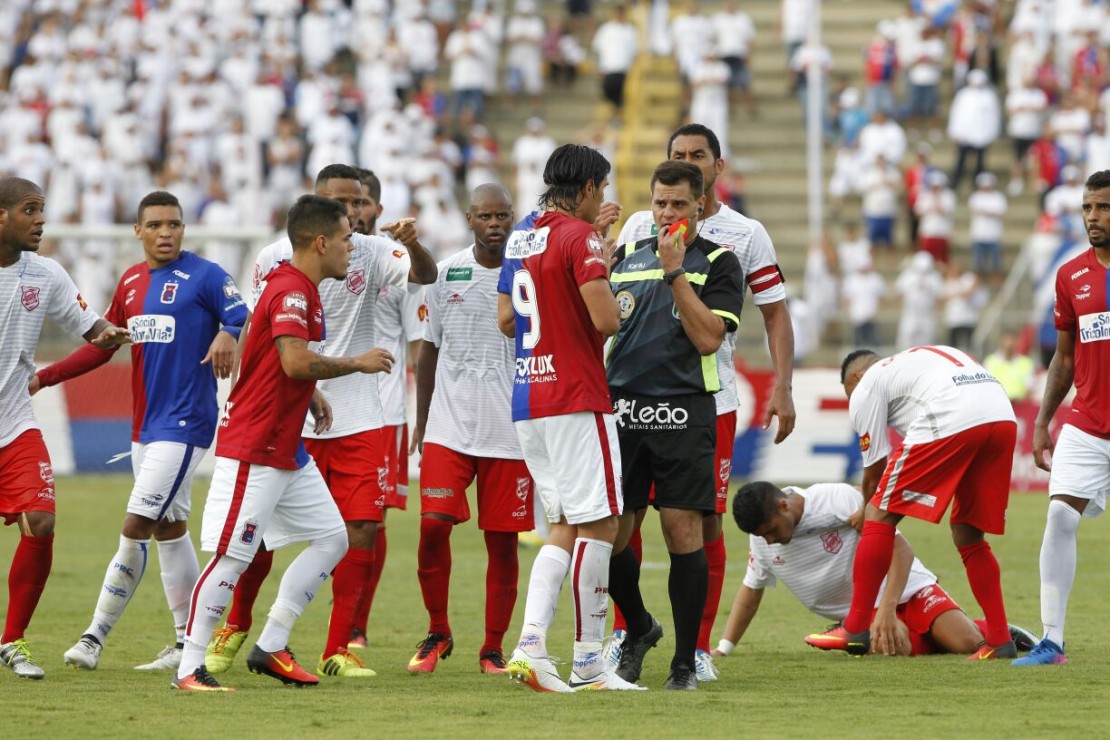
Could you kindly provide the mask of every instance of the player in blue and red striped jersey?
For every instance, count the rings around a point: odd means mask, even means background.
[[[122,614],[145,573],[151,537],[157,542],[165,592],[177,632],[177,645],[165,649],[154,661],[136,668],[147,670],[176,668],[179,661],[190,592],[199,574],[197,555],[187,530],[193,473],[213,440],[218,413],[217,378],[229,378],[236,341],[246,319],[246,307],[233,281],[218,265],[181,248],[185,230],[181,206],[174,194],[158,191],[146,195],[139,204],[135,233],[143,246],[145,259],[124,271],[106,315],[112,323],[127,326],[132,333],[132,392],[133,402],[132,463],[135,479],[117,551],[108,566],[91,623],[78,642],[64,654],[66,664],[86,670],[96,669],[105,639]],[[39,372],[31,388],[54,385],[85,373],[109,361],[115,349],[105,350],[89,345]]]

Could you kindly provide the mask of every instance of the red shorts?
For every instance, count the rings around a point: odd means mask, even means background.
[[[919,250],[928,253],[933,256],[935,261],[939,263],[947,263],[949,252],[949,239],[945,237],[919,237]]]
[[[337,506],[344,521],[382,521],[385,502],[384,490],[387,476],[382,448],[382,436],[380,430],[375,429],[343,437],[324,439],[304,439],[306,449],[314,459]]]
[[[999,535],[1004,533],[1016,436],[1016,424],[1007,420],[973,427],[946,438],[919,444],[902,444],[890,455],[888,464],[870,503],[881,510],[938,523],[954,498],[950,520],[952,524],[966,523],[984,532]]]
[[[926,655],[936,652],[936,648],[929,635],[932,625],[941,614],[953,610],[959,610],[960,606],[951,597],[937,582],[918,591],[906,602],[897,607],[897,617],[907,625],[911,646],[911,655]]]
[[[732,411],[717,416],[716,427],[716,440],[715,469],[717,473],[716,512],[721,515],[728,511],[728,496],[737,423],[737,411]]]
[[[0,513],[5,519],[5,526],[14,523],[20,514],[26,512],[42,512],[55,513],[55,497],[54,476],[49,456],[40,431],[36,428],[24,432],[6,446],[0,449]]]
[[[435,513],[453,517],[460,523],[469,520],[471,515],[466,496],[467,487],[477,478],[478,527],[483,531],[522,532],[534,529],[533,511],[534,484],[524,461],[479,457],[463,454],[439,445],[426,443],[423,448],[420,481],[422,515]]]
[[[385,495],[385,507],[405,510],[407,506],[407,498],[409,479],[409,432],[407,424],[386,426],[381,429],[385,459],[386,478]]]

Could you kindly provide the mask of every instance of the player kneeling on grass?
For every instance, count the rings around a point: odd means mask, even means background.
[[[862,523],[863,496],[856,488],[844,483],[821,483],[805,489],[791,487],[781,490],[769,482],[752,482],[742,487],[733,498],[733,516],[740,529],[750,535],[748,566],[715,656],[727,656],[747,631],[761,603],[764,590],[781,580],[794,597],[815,615],[840,622],[847,616],[852,597],[852,567]],[[904,536],[896,534],[893,560],[873,613],[871,624],[871,653],[911,656],[939,653],[973,654],[982,644],[986,630],[985,620],[971,620],[937,582],[937,577],[917,559]],[[1030,650],[1036,638],[1020,627],[1010,626],[1010,635],[1019,649]],[[806,639],[806,643],[828,650],[817,635]]]

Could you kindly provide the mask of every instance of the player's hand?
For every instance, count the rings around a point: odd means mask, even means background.
[[[403,218],[396,221],[380,226],[381,230],[390,234],[394,239],[402,244],[407,248],[412,248],[418,241],[417,233],[415,225],[415,218]]]
[[[1054,442],[1049,432],[1047,425],[1035,424],[1033,436],[1033,455],[1036,466],[1041,469],[1047,471],[1051,471],[1051,463],[1045,452],[1053,454],[1054,448]]]
[[[864,521],[865,506],[861,506],[855,513],[850,516],[848,522],[849,526],[856,530],[857,532],[861,532]]]
[[[899,642],[897,626],[899,621],[893,609],[881,605],[877,610],[870,628],[871,639],[874,653],[889,656],[897,655]]]
[[[773,416],[778,416],[778,427],[774,440],[774,444],[779,444],[789,436],[794,429],[796,420],[796,412],[790,391],[776,386],[763,416],[762,428],[765,430],[769,428]]]
[[[422,454],[423,448],[423,441],[425,433],[425,428],[421,426],[415,426],[412,431],[412,438],[408,452],[410,456],[418,451]]]
[[[41,388],[41,382],[37,374],[32,376],[28,387],[29,395],[34,396]]]
[[[120,346],[131,343],[131,336],[129,331],[125,328],[114,326],[109,326],[102,331],[90,344],[100,349],[107,350],[116,346]]]
[[[594,227],[600,235],[604,237],[608,235],[609,228],[619,220],[622,209],[620,205],[614,202],[603,202],[598,216],[594,223]]]
[[[369,374],[380,372],[391,373],[395,359],[387,350],[379,348],[373,348],[359,357],[359,363],[361,367],[361,372]]]
[[[320,434],[327,431],[331,428],[333,420],[333,415],[332,408],[323,393],[317,390],[315,391],[310,404],[309,410],[315,422],[314,429],[314,434]]]
[[[219,379],[225,379],[231,376],[237,344],[237,340],[225,331],[220,331],[216,335],[208,350],[206,355],[200,364],[211,364],[214,375]]]
[[[668,234],[669,227],[660,231],[657,237],[658,245],[658,253],[661,267],[665,273],[672,272],[682,266],[686,249],[683,235],[679,232]]]

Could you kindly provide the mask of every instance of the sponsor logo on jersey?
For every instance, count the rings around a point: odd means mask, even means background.
[[[360,295],[365,291],[367,284],[363,270],[359,269],[347,274],[346,285],[348,291],[356,295]]]
[[[538,229],[516,231],[511,234],[505,249],[505,257],[509,259],[517,259],[521,260],[546,252],[550,228],[545,226]]]
[[[1103,341],[1110,339],[1110,312],[1099,312],[1079,316],[1079,340],[1084,343]]]
[[[957,386],[961,386],[988,383],[998,383],[997,379],[986,370],[976,372],[962,373],[952,376],[953,383]]]
[[[307,299],[302,292],[291,292],[283,299],[283,308],[288,311],[298,311],[302,313],[307,313],[308,303]]]
[[[226,276],[223,285],[223,292],[226,298],[232,299],[233,298],[240,297],[240,293],[232,278],[230,276]]]
[[[444,499],[453,497],[454,493],[453,489],[449,488],[427,488],[421,487],[421,496],[434,499]]]
[[[21,302],[24,308],[29,312],[34,311],[40,304],[40,288],[35,286],[22,286]]]
[[[865,452],[870,449],[871,443],[871,437],[870,433],[866,433],[860,437],[859,441],[860,451]]]
[[[557,381],[558,377],[553,361],[553,355],[547,354],[516,359],[516,375],[514,382],[520,384],[551,382]]]
[[[130,305],[130,304],[136,296],[137,290],[133,288],[127,292],[125,299],[125,305]]]
[[[472,268],[468,267],[452,267],[447,270],[446,281],[472,281]]]
[[[462,295],[458,293],[453,293],[446,301],[447,305],[460,305],[464,303],[464,299]]]
[[[778,566],[782,566],[786,564],[784,559],[777,553],[772,561],[772,565]]]
[[[123,281],[123,285],[125,286],[132,282],[140,277],[140,273],[137,273],[127,278]]]
[[[838,532],[835,530],[823,533],[820,537],[824,549],[831,554],[838,554],[841,550],[844,543]]]
[[[323,313],[322,308],[318,308],[314,310],[313,319],[314,323],[319,324],[323,324]]]
[[[219,422],[221,427],[225,427],[228,426],[230,419],[230,415],[234,404],[231,400],[225,402],[224,406],[221,413]]]
[[[1091,291],[1091,287],[1089,284],[1085,284],[1079,288],[1078,292],[1075,297],[1076,300],[1082,300],[1088,298],[1092,295],[1090,291]]]
[[[130,317],[127,323],[131,336],[132,342],[136,344],[151,343],[172,343],[176,333],[176,322],[175,317],[167,315],[141,315]]]
[[[1074,280],[1089,272],[1089,268],[1085,267],[1080,270],[1074,273],[1070,277],[1070,279]]]
[[[185,273],[178,269],[174,269],[172,274],[185,280],[189,280],[192,275]]]
[[[398,259],[402,258],[405,254],[405,252],[401,250],[394,250],[393,249],[392,254],[393,257]]]
[[[258,523],[249,521],[244,523],[243,531],[240,537],[241,542],[245,544],[252,544],[256,535],[258,527]]]
[[[623,428],[631,430],[678,430],[686,428],[689,418],[689,414],[687,410],[679,406],[671,406],[670,402],[659,401],[653,404],[641,404],[638,400],[618,399],[614,405],[614,416],[617,424]]]
[[[160,297],[160,302],[167,305],[175,303],[175,301],[179,285],[179,283],[175,281],[167,281],[164,285]]]
[[[620,290],[615,297],[616,301],[620,310],[620,319],[623,321],[629,318],[635,309],[636,303],[635,298],[631,292],[627,290]]]

